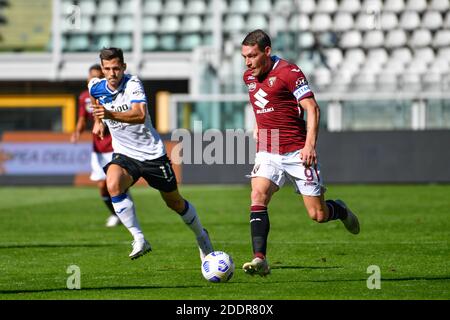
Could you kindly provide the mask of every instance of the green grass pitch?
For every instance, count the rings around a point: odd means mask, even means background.
[[[181,193],[195,205],[204,225],[209,231],[216,250],[227,251],[234,259],[237,268],[231,282],[220,284],[208,283],[201,275],[198,251],[193,233],[164,204],[156,190],[136,186],[132,191],[141,225],[153,248],[152,252],[134,262],[129,259],[131,236],[123,226],[111,229],[104,227],[107,212],[95,188],[52,187],[44,188],[0,188],[0,299],[138,299],[159,300],[222,299],[227,300],[268,299],[279,300],[326,299],[448,299],[450,295],[450,185],[333,185],[328,187],[327,198],[343,198],[360,218],[361,233],[355,236],[347,232],[340,221],[318,224],[308,218],[299,196],[294,193],[292,187],[286,186],[275,195],[269,207],[271,226],[268,248],[268,257],[273,273],[266,278],[247,276],[240,268],[251,256],[251,249],[249,225],[249,198],[250,190],[248,186],[180,186]],[[66,283],[71,274],[66,272],[70,265],[79,266],[81,273],[81,290],[68,290]],[[367,281],[371,274],[366,271],[370,265],[379,266],[381,273],[381,289],[368,289]]]

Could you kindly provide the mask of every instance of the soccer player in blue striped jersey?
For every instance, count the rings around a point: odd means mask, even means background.
[[[111,134],[114,152],[112,161],[105,167],[107,187],[110,194],[115,211],[122,223],[133,236],[132,251],[129,256],[133,260],[151,251],[151,246],[145,238],[137,218],[133,201],[127,194],[127,190],[141,177],[145,179],[150,186],[160,191],[161,195],[167,206],[180,215],[183,221],[195,234],[201,258],[213,251],[212,245],[207,231],[203,228],[194,206],[182,197],[178,191],[176,178],[162,141],[157,131],[153,128],[147,108],[147,100],[142,83],[136,76],[125,74],[126,66],[121,48],[104,48],[100,53],[100,59],[105,79],[94,78],[88,84],[90,95],[100,103],[94,106],[94,114],[96,121],[92,132],[102,137],[106,124]]]

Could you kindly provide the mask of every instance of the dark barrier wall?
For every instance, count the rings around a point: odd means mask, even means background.
[[[450,131],[445,131],[400,131],[378,132],[350,132],[338,133],[320,132],[318,149],[323,177],[326,183],[450,183]],[[183,183],[249,183],[245,175],[251,171],[253,165],[203,165],[183,164]]]
[[[318,149],[323,179],[326,184],[331,183],[450,183],[450,130],[444,131],[402,131],[380,132],[350,132],[338,133],[320,132]],[[250,172],[254,166],[250,163],[250,158],[254,159],[254,152],[249,152],[249,142],[247,145],[245,164],[183,164],[181,170],[181,179],[183,184],[248,184],[250,180],[244,176]],[[58,185],[75,184],[75,176],[44,176],[38,175],[24,176],[4,175],[0,174],[0,185]],[[191,148],[191,163],[195,161],[194,144]],[[208,141],[203,143],[203,150],[212,144]],[[170,135],[164,135],[163,140],[170,140]],[[223,150],[224,163],[226,155]],[[235,155],[239,151],[235,149]]]

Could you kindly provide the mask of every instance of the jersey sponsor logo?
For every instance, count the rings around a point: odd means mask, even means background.
[[[255,105],[263,109],[269,102],[270,101],[264,98],[267,96],[267,93],[263,90],[261,88],[254,94],[255,100],[256,98]]]
[[[294,91],[294,95],[296,98],[298,100],[308,93],[312,91],[311,90],[308,85],[304,85],[298,88]]]
[[[116,112],[124,112],[128,110],[129,110],[129,106],[126,104],[122,104],[124,105],[116,106],[111,106],[111,109]]]
[[[294,68],[290,70],[293,72],[301,73],[300,72],[302,71],[298,68],[296,69]]]
[[[272,107],[268,108],[266,108],[259,110],[256,111],[257,114],[261,114],[270,112],[274,111],[274,108]]]
[[[307,78],[301,77],[297,79],[295,85],[296,87],[300,87],[306,85],[308,85],[308,81],[305,79]]]
[[[272,87],[273,87],[273,84],[274,86],[276,80],[276,76],[272,77],[271,76],[268,80],[269,86]]]
[[[139,89],[131,93],[134,95],[143,95],[146,93],[142,90],[144,89]]]
[[[257,83],[254,82],[250,83],[246,86],[248,86],[248,91],[251,92],[255,90],[256,88],[256,84]]]
[[[267,93],[263,90],[260,88],[254,96],[256,100],[255,103],[255,105],[262,109],[260,110],[256,110],[256,113],[259,114],[270,112],[274,111],[274,107],[266,108],[265,107],[269,102],[270,101],[264,98],[267,96]]]
[[[253,80],[257,79],[253,76],[251,75],[247,77],[247,80]]]

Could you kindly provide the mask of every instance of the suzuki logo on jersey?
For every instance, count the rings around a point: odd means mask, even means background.
[[[263,97],[266,97],[267,95],[267,93],[263,90],[260,88],[254,95],[254,96],[257,101],[255,101],[255,105],[263,109],[269,102],[268,100]]]
[[[258,114],[270,112],[274,111],[274,109],[273,107],[265,109],[265,107],[269,102],[270,101],[264,98],[267,96],[267,93],[263,90],[260,88],[255,94],[254,96],[256,100],[254,103],[257,106],[263,110],[256,110],[257,115]]]

